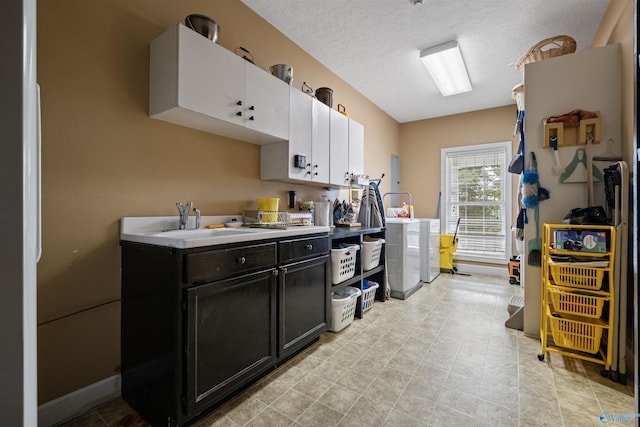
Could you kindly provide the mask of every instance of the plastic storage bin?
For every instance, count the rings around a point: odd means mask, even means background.
[[[553,339],[556,345],[567,348],[593,354],[597,353],[599,349],[604,327],[600,325],[567,318],[558,318],[551,315],[550,320]]]
[[[582,316],[592,318],[601,318],[604,302],[609,298],[592,295],[575,293],[576,292],[568,292],[549,286],[548,288],[555,312]]]
[[[354,319],[357,301],[357,298],[361,295],[361,291],[358,288],[348,287],[342,292],[333,294],[331,298],[331,322],[329,330],[333,332],[338,332],[352,323]]]
[[[375,300],[375,295],[379,285],[377,282],[368,281],[368,288],[363,290],[363,299],[362,310],[363,312],[369,310],[372,306]]]
[[[383,239],[372,239],[369,241],[363,241],[362,246],[362,266],[364,271],[371,270],[379,265],[382,251],[382,246],[386,241]]]
[[[353,245],[345,248],[331,249],[332,273],[332,283],[336,285],[355,276],[356,257],[357,252],[360,248],[359,245]]]
[[[591,290],[598,290],[602,287],[605,270],[601,268],[585,267],[580,266],[576,263],[572,264],[567,264],[555,263],[549,260],[549,265],[555,285],[562,286],[580,288]]]

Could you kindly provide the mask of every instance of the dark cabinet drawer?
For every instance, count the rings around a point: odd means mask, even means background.
[[[253,272],[267,268],[273,267],[277,264],[276,247],[276,243],[268,243],[266,244],[246,246],[189,254],[185,256],[184,281],[189,284],[198,283],[204,283],[229,277]]]
[[[299,259],[303,259],[328,253],[329,251],[329,241],[328,237],[316,237],[312,238],[304,238],[279,242],[279,263],[295,261]]]

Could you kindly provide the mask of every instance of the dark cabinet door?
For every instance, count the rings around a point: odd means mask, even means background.
[[[279,288],[280,326],[278,344],[280,357],[286,356],[298,350],[315,338],[327,328],[328,302],[327,286],[328,272],[328,255],[307,261],[293,264],[282,267],[279,282]]]
[[[210,283],[185,290],[187,303],[186,310],[186,383],[187,414],[193,414],[221,400],[273,365],[276,357],[276,269],[266,271],[227,280]]]

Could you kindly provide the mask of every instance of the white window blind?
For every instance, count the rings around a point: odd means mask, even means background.
[[[511,157],[511,142],[442,149],[442,212],[441,217],[443,233],[454,234],[459,220],[459,226],[457,231],[458,245],[455,258],[490,263],[507,262],[510,255],[510,248],[507,244],[510,240],[511,185],[507,170],[508,161]]]

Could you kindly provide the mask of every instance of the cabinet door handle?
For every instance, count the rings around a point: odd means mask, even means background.
[[[250,116],[249,119],[250,120],[254,121],[252,120],[254,120],[254,116]]]
[[[236,115],[238,116],[242,116],[242,112],[237,112]]]
[[[255,109],[255,108],[253,105],[249,107],[249,110],[254,111]]]
[[[236,102],[236,105],[241,106],[242,105],[242,101],[240,100]]]
[[[246,262],[246,258],[243,256],[236,258],[236,263],[241,264],[245,264]]]
[[[278,270],[274,269],[272,272],[272,276],[278,276],[279,272]]]
[[[305,244],[305,249],[310,250],[314,249],[313,248],[313,245],[311,244],[307,244],[306,246]]]
[[[283,274],[286,274],[288,270],[286,267],[282,267],[284,268],[281,268]]]

